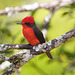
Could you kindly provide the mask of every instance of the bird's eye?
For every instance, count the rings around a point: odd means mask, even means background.
[[[28,26],[30,26],[30,23],[24,23]]]

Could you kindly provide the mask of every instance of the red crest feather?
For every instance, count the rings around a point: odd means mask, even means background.
[[[34,23],[34,18],[31,16],[27,17],[29,16],[25,17],[22,21],[22,23]]]

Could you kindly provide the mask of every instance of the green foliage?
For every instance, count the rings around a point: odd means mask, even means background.
[[[45,53],[41,55],[37,56],[31,60],[21,68],[21,75],[36,75],[34,74],[39,75],[74,75],[75,73],[75,38],[73,38],[73,39],[69,41],[63,45],[57,48],[52,50],[51,53],[54,58],[55,59],[51,60],[47,57]],[[16,14],[13,14],[13,15],[9,17],[7,15],[5,16],[1,16],[0,14],[0,44],[4,43],[17,44],[15,43],[20,44],[24,44],[28,43],[24,38],[22,34],[22,26],[20,25],[15,24],[19,22],[24,18],[24,17],[32,15],[32,17],[33,15],[38,28],[41,29],[43,28],[43,21],[44,17],[48,15],[49,13],[49,11],[45,9],[40,9],[38,10],[37,10],[33,12],[24,12]],[[47,39],[48,41],[58,37],[68,31],[74,28],[75,26],[75,5],[70,5],[72,6],[63,7],[57,11],[56,11],[51,20],[51,24],[50,22],[47,35]],[[24,0],[18,0],[18,3],[17,0],[5,0],[4,3],[3,0],[0,0],[0,9],[4,9],[6,7],[11,6],[9,7],[16,6],[21,6],[23,4]],[[18,50],[10,50],[5,52],[6,56],[9,56],[14,54],[18,52]],[[12,74],[15,75],[16,75],[16,73]],[[0,74],[2,73],[1,71]],[[2,5],[2,1],[3,3]]]

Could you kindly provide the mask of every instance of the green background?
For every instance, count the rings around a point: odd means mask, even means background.
[[[37,56],[28,62],[24,65],[22,66],[21,71],[21,75],[75,75],[75,38],[72,39],[63,45],[59,46],[59,47],[52,50],[51,53],[54,59],[52,60],[51,60],[47,57],[45,53]],[[20,25],[15,24],[19,22],[25,17],[28,16],[33,16],[37,25],[37,27],[41,30],[42,30],[44,26],[43,27],[44,21],[44,17],[45,17],[49,14],[49,10],[45,9],[39,9],[34,12],[29,11],[17,13],[15,13],[11,16],[4,15],[0,15],[0,44],[7,44],[5,43],[14,44],[26,44],[28,43],[24,37],[23,38],[22,31],[22,26]],[[46,41],[48,41],[54,39],[74,28],[75,28],[75,5],[69,5],[64,7],[63,7],[56,11],[53,16],[49,25],[48,32],[46,37]],[[19,6],[19,7],[26,4],[31,4],[36,2],[36,0],[0,0],[0,10],[4,10],[7,7],[14,7]],[[10,57],[10,55],[13,55],[22,50],[19,50],[19,51],[15,49],[15,50],[6,51],[5,54],[6,56]],[[48,2],[50,0],[37,0],[38,3],[44,2]],[[0,74],[4,72],[6,70],[2,71],[1,70]],[[16,73],[12,74],[15,75],[16,75]]]

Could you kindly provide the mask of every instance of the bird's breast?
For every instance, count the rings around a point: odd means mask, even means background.
[[[29,27],[25,27],[27,28],[23,28],[22,32],[23,31],[24,38],[25,37],[29,43],[33,46],[41,43],[39,42],[41,41],[39,41],[34,33],[33,29]]]

